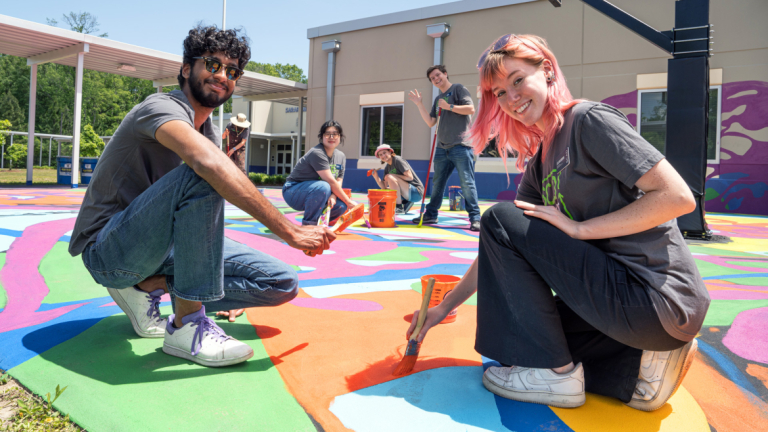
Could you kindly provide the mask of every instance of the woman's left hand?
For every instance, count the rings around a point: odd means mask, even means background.
[[[563,214],[554,206],[548,206],[538,205],[516,200],[514,202],[517,207],[523,210],[526,215],[539,218],[548,222],[562,231],[571,237],[578,239],[579,227],[579,222],[574,221]]]

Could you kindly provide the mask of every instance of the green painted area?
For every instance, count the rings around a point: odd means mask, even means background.
[[[765,256],[746,252],[717,249],[716,245],[710,246],[688,245],[689,249],[692,253],[700,253],[710,255],[733,257],[763,257]]]
[[[477,306],[477,293],[474,293],[468,300],[464,302],[464,304],[469,305]],[[417,282],[413,284],[412,283],[411,288],[414,290],[419,293],[423,293],[422,292],[421,282]]]
[[[720,195],[715,189],[711,188],[706,188],[705,195],[705,201],[708,200],[710,200],[719,196]]]
[[[733,278],[729,278],[725,277],[720,280],[731,282],[738,285],[747,286],[768,286],[768,277],[755,277]]]
[[[316,431],[305,411],[288,391],[252,326],[243,317],[236,323],[216,322],[229,334],[249,344],[254,350],[254,357],[243,364],[221,368],[208,368],[162,353],[163,339],[143,339],[136,336],[124,314],[119,314],[104,319],[80,335],[47,351],[12,369],[10,373],[36,394],[41,395],[54,390],[57,384],[69,387],[54,405],[57,409],[70,415],[77,424],[89,431],[132,431],[161,430],[212,431],[225,429],[229,431]],[[57,331],[54,325],[42,331]],[[167,306],[162,313],[171,312]]]
[[[7,296],[5,291],[0,282],[0,309],[4,308],[7,303]],[[0,269],[2,269],[5,263],[6,255],[6,253],[1,253],[0,256]]]
[[[768,300],[712,300],[703,324],[705,326],[730,326],[738,314],[744,311],[768,306]]]
[[[759,261],[726,261],[728,264],[741,266],[746,267],[760,268],[764,268],[768,269],[768,261],[761,262]]]
[[[739,270],[719,265],[696,259],[695,261],[700,274],[704,278],[708,277],[717,276],[739,275],[744,274],[744,270]]]
[[[51,304],[99,298],[108,296],[106,289],[95,282],[85,267],[80,256],[72,257],[68,252],[68,242],[57,242],[51,250],[42,260],[39,267],[40,273],[44,278],[49,290],[48,295],[44,298],[43,303]]]
[[[421,252],[434,250],[436,249],[430,248],[404,247],[399,247],[389,251],[388,251],[363,257],[353,258],[348,261],[382,261],[405,262],[423,262],[429,259],[422,255]]]

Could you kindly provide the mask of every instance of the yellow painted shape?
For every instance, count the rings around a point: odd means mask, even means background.
[[[633,409],[615,399],[587,393],[587,403],[581,407],[574,409],[551,408],[560,419],[576,432],[645,432],[649,431],[660,432],[711,432],[704,412],[688,391],[682,385],[671,399],[661,408],[652,412],[645,412]]]

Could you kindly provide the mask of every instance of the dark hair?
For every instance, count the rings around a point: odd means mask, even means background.
[[[191,29],[188,34],[183,43],[183,56],[182,67],[177,77],[180,87],[183,87],[186,80],[182,74],[184,64],[194,65],[195,61],[194,57],[198,57],[207,52],[211,53],[220,52],[225,52],[229,58],[238,59],[238,67],[244,70],[245,66],[248,62],[251,55],[248,38],[245,36],[238,37],[238,32],[243,31],[240,29],[219,30],[215,25],[205,27],[199,23],[195,28]]]
[[[321,127],[318,137],[322,143],[323,134],[324,135],[327,129],[331,127],[335,127],[338,131],[340,135],[340,144],[343,145],[344,143],[345,136],[342,129],[340,123],[334,120],[327,120]]]
[[[447,75],[447,70],[445,66],[443,65],[435,65],[429,68],[428,67],[426,74],[427,78],[431,80],[430,77],[431,72],[435,71],[433,70],[438,70],[443,73]]]

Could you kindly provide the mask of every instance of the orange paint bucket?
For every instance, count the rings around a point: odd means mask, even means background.
[[[351,199],[352,192],[351,188],[343,188],[344,193]]]
[[[389,227],[395,227],[395,211],[397,196],[396,190],[376,189],[369,189],[368,193],[369,203],[369,216],[370,224],[374,227],[384,228]]]
[[[426,275],[421,277],[422,295],[424,294],[430,278],[434,278],[435,282],[434,286],[428,307],[431,308],[440,304],[451,291],[455,288],[456,284],[460,281],[460,277],[449,275]],[[453,309],[440,324],[455,322],[457,316],[457,309]]]

